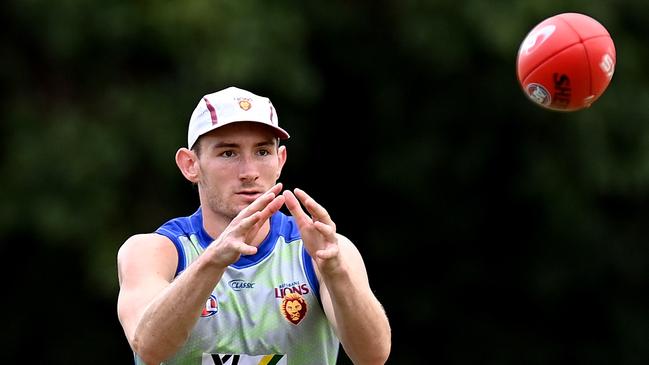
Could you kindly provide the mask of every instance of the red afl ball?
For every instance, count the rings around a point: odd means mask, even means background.
[[[609,85],[615,69],[616,55],[613,40],[605,27],[593,18],[579,13],[562,13],[543,20],[529,32],[521,44],[517,55],[517,78],[524,92],[534,103],[547,109],[561,111],[576,111],[588,107],[600,97]]]

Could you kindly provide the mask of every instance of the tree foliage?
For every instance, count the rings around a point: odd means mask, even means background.
[[[499,364],[539,363],[646,364],[649,360],[648,273],[649,160],[648,5],[640,1],[471,1],[288,2],[187,0],[183,2],[63,0],[55,3],[27,0],[3,2],[0,18],[5,29],[0,38],[3,122],[0,126],[0,229],[8,288],[4,303],[9,316],[3,336],[10,360],[26,358],[51,364],[130,362],[131,354],[114,312],[118,287],[114,255],[123,241],[132,234],[152,231],[171,217],[190,214],[197,206],[196,192],[175,168],[173,153],[185,143],[189,116],[200,96],[234,84],[272,98],[281,122],[293,137],[287,142],[289,160],[282,179],[288,187],[303,187],[328,208],[342,233],[351,238],[363,253],[374,290],[385,306],[394,330],[391,363]],[[618,63],[610,88],[590,109],[574,113],[551,113],[529,103],[515,79],[515,55],[525,34],[542,19],[568,10],[589,14],[606,26],[615,41]]]

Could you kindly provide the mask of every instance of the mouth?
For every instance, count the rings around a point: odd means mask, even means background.
[[[246,200],[253,201],[263,194],[263,192],[256,190],[242,190],[236,192],[235,195],[242,197],[244,197]]]

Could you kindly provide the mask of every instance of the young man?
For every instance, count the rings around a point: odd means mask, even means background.
[[[176,162],[184,177],[198,186],[200,206],[193,216],[171,219],[153,233],[134,235],[123,244],[117,256],[120,287],[117,309],[119,318],[138,364],[261,364],[318,365],[335,364],[340,343],[355,364],[385,364],[391,350],[391,331],[384,309],[371,291],[362,257],[351,241],[336,232],[335,224],[325,209],[300,189],[282,191],[282,184],[277,182],[287,157],[286,146],[279,146],[279,140],[289,138],[288,133],[279,127],[276,112],[270,100],[241,89],[231,87],[202,97],[190,118],[187,148],[180,148],[176,154]],[[288,216],[279,211],[284,204],[290,212]]]

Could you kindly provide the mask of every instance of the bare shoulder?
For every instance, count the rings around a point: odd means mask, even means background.
[[[173,278],[177,266],[178,254],[174,245],[169,238],[155,233],[148,233],[144,234],[137,234],[130,237],[122,244],[117,254],[118,271],[120,275],[120,281],[125,273],[131,273],[141,275],[147,271],[156,272],[169,279]]]
[[[171,283],[175,275],[178,255],[171,240],[161,235],[153,233],[139,234],[129,237],[122,245],[117,254],[117,268],[120,287],[117,306],[119,319],[130,343],[133,344],[136,328],[140,319],[146,308],[161,291]]]
[[[118,260],[125,259],[130,256],[142,254],[159,252],[163,253],[168,251],[171,252],[175,252],[175,247],[169,238],[155,233],[147,233],[145,234],[137,234],[130,237],[123,243],[118,252]]]

